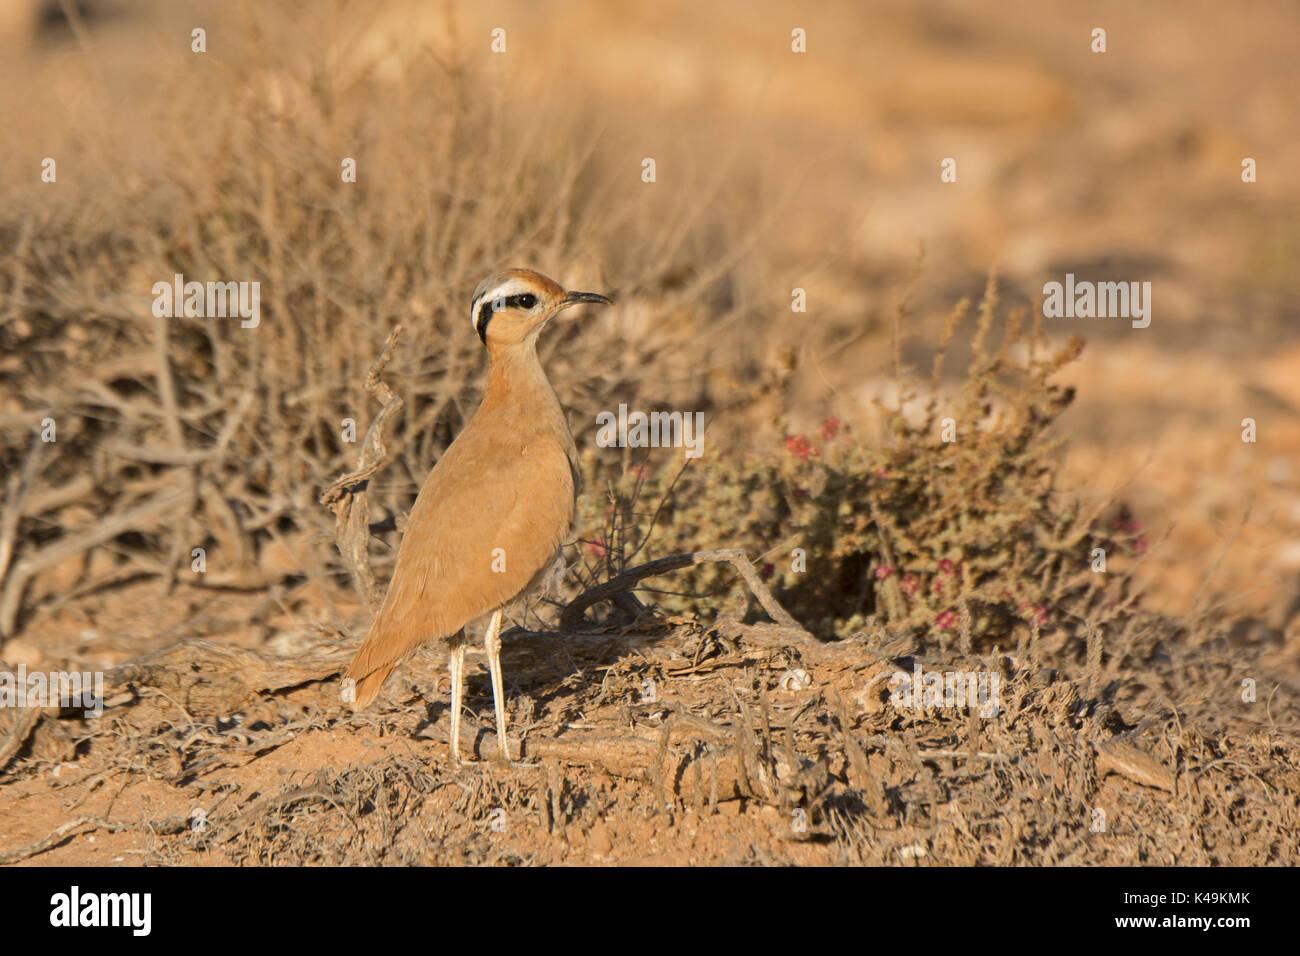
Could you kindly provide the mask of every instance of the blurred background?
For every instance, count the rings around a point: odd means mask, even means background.
[[[768,450],[835,417],[869,440],[883,428],[872,399],[892,397],[893,320],[902,318],[901,359],[925,371],[948,313],[996,275],[1003,309],[1041,310],[1043,282],[1064,278],[1152,282],[1151,327],[1098,319],[1044,320],[1050,341],[1083,335],[1084,355],[1061,376],[1078,397],[1054,427],[1068,440],[1063,477],[1072,497],[1122,501],[1149,553],[1140,571],[1155,607],[1180,615],[1219,605],[1286,634],[1300,608],[1300,202],[1296,4],[999,2],[649,3],[195,2],[188,0],[2,0],[0,17],[0,463],[13,505],[21,476],[26,500],[0,546],[0,575],[31,557],[9,606],[10,658],[64,644],[111,662],[196,629],[250,644],[324,609],[338,622],[358,620],[356,598],[326,587],[330,521],[315,496],[356,457],[337,435],[345,416],[363,431],[376,410],[361,381],[394,323],[407,326],[388,378],[408,403],[391,465],[374,484],[377,517],[401,511],[477,402],[484,363],[465,316],[473,286],[500,265],[531,265],[571,288],[616,291],[620,306],[550,330],[542,356],[584,448],[592,443],[594,413],[618,405],[705,411],[712,461]],[[178,271],[188,279],[262,282],[262,323],[253,335],[221,320],[153,320],[150,287]],[[185,592],[141,602],[186,567],[193,540],[208,542],[210,586],[258,596],[245,606]],[[32,442],[43,417],[59,422],[56,448]],[[71,538],[94,545],[67,555],[47,549]],[[343,158],[356,158],[357,183],[340,181]],[[1242,419],[1257,421],[1258,443],[1241,442]],[[957,182],[940,182],[940,162],[956,159]],[[1258,182],[1242,183],[1244,158],[1257,161]],[[44,158],[57,160],[57,182],[41,181]],[[793,289],[806,291],[807,312],[791,312]],[[806,30],[806,53],[791,51],[793,29]],[[1106,29],[1106,53],[1091,52],[1096,27]],[[191,51],[193,29],[205,30],[206,53]],[[643,182],[643,159],[655,160],[655,182]]]

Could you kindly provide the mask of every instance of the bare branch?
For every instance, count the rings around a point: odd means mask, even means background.
[[[387,420],[403,408],[404,402],[381,378],[383,371],[392,358],[394,347],[404,327],[399,323],[390,332],[380,355],[371,366],[365,380],[365,391],[379,399],[382,407],[370,425],[362,442],[356,469],[333,482],[320,496],[319,502],[334,511],[336,545],[352,576],[355,586],[372,615],[378,611],[381,601],[380,589],[370,565],[368,548],[370,535],[369,507],[365,489],[370,479],[387,464],[390,456],[384,441],[383,430]]]
[[[806,642],[817,643],[816,638],[805,630],[780,604],[762,582],[745,552],[740,549],[723,549],[680,554],[658,559],[625,571],[606,582],[589,589],[570,602],[562,613],[560,625],[567,630],[578,630],[584,628],[584,613],[592,606],[636,587],[642,579],[707,562],[726,562],[734,566],[770,618],[794,635],[801,635]]]

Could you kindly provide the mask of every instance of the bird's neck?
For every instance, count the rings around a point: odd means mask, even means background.
[[[532,421],[541,424],[550,424],[547,419],[564,420],[558,399],[541,365],[532,341],[489,350],[488,382],[481,407],[482,412],[492,411],[508,413],[516,423]]]

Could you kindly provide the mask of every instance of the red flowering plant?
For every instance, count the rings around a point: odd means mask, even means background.
[[[696,464],[680,475],[667,472],[648,482],[644,490],[658,506],[652,556],[715,547],[746,547],[783,605],[816,634],[842,638],[866,630],[908,631],[940,644],[953,638],[1008,645],[1008,633],[1033,633],[1079,621],[1123,575],[1090,573],[1094,548],[1115,546],[1102,522],[1054,490],[1060,441],[1050,427],[1074,395],[1051,379],[1082,350],[1077,338],[1051,351],[1038,328],[1026,333],[1015,314],[1004,322],[1002,346],[995,352],[986,345],[994,327],[995,290],[990,287],[974,330],[970,370],[957,392],[940,399],[943,355],[966,311],[966,302],[954,313],[941,339],[927,402],[912,415],[922,384],[902,378],[893,405],[880,404],[887,433],[861,441],[841,418],[827,417],[817,428],[786,432],[775,450]],[[675,582],[674,608],[705,614],[723,591],[748,601],[747,593],[726,566],[706,565],[685,571],[690,586]]]

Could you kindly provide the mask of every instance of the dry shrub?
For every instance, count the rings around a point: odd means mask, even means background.
[[[693,335],[696,314],[725,318],[753,305],[728,300],[744,225],[724,196],[744,181],[677,179],[671,188],[647,189],[621,129],[598,129],[577,103],[560,118],[543,109],[511,110],[492,79],[465,66],[451,29],[444,49],[410,50],[395,77],[387,59],[365,60],[363,43],[341,44],[279,10],[255,10],[206,73],[188,74],[139,133],[158,149],[90,157],[65,188],[16,197],[0,216],[0,245],[10,251],[0,269],[0,471],[12,478],[5,505],[19,517],[0,634],[12,633],[32,606],[30,583],[62,560],[95,552],[88,577],[79,566],[70,575],[90,587],[144,574],[172,582],[189,568],[192,547],[208,549],[204,585],[261,588],[281,580],[286,568],[264,558],[276,539],[312,578],[337,572],[337,557],[326,542],[330,519],[315,501],[322,486],[354,464],[357,446],[343,441],[344,420],[354,420],[358,438],[377,409],[361,388],[367,368],[395,323],[407,327],[389,378],[407,408],[388,438],[394,460],[370,488],[377,514],[399,514],[477,403],[485,361],[466,319],[470,291],[491,270],[508,265],[534,265],[573,287],[614,290],[622,301],[618,315],[556,325],[542,342],[545,364],[583,414],[620,395],[673,383],[688,390],[701,373],[684,350],[656,351]],[[194,281],[260,281],[261,325],[245,330],[237,318],[152,317],[152,285],[179,273]],[[33,443],[46,416],[57,422],[56,444]],[[79,539],[71,532],[90,516],[107,531]],[[358,182],[341,182],[341,157],[357,158]],[[283,53],[301,47],[329,55],[299,59]],[[106,150],[132,137],[120,128]],[[392,549],[375,548],[380,567]]]
[[[650,522],[644,503],[662,503],[651,542],[654,555],[711,547],[746,547],[759,560],[781,602],[815,632],[834,638],[880,628],[924,634],[938,647],[959,634],[964,646],[1022,641],[1041,628],[1064,628],[1081,637],[1086,626],[1099,626],[1126,594],[1127,575],[1092,572],[1093,548],[1103,548],[1109,557],[1136,550],[1132,539],[1103,526],[1099,510],[1088,514],[1054,487],[1060,441],[1050,427],[1074,396],[1052,379],[1083,347],[1076,338],[1055,352],[1045,346],[1041,328],[1023,329],[1018,314],[1007,319],[996,351],[988,345],[996,320],[996,285],[991,281],[976,322],[969,373],[955,395],[940,404],[944,352],[969,310],[965,301],[954,312],[943,337],[929,386],[908,375],[886,412],[889,440],[870,444],[858,441],[838,419],[828,419],[817,436],[788,435],[784,449],[751,453],[741,461],[693,464],[644,479],[644,470],[634,471],[606,502],[607,531],[594,535],[588,550],[616,568],[643,542]],[[665,597],[666,606],[706,613],[713,596],[733,583],[728,569],[705,565],[687,574],[689,594]],[[908,409],[923,394],[930,396],[922,414],[912,416]],[[944,420],[951,418],[957,440],[944,441]]]

